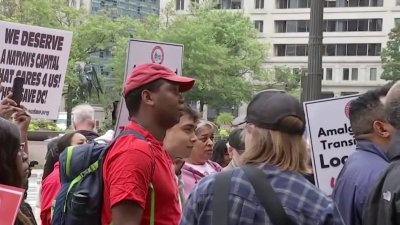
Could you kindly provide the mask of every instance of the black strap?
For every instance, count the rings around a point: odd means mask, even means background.
[[[115,140],[123,136],[129,135],[133,135],[142,140],[146,140],[146,139],[139,131],[130,129],[125,129],[127,130],[123,130],[115,139]]]
[[[230,183],[233,171],[234,170],[228,170],[230,171],[222,172],[216,175],[214,185],[213,204],[213,210],[212,225],[228,225],[229,214],[228,211],[229,199]]]
[[[242,168],[247,176],[255,191],[256,195],[260,201],[261,205],[263,206],[267,213],[273,225],[294,225],[294,223],[288,216],[284,210],[282,206],[281,201],[277,196],[270,183],[267,179],[265,174],[259,169],[255,167],[251,166],[244,166]]]
[[[125,129],[127,130],[123,130],[116,138],[114,138],[104,151],[101,154],[99,158],[101,163],[104,160],[108,152],[119,138],[128,135],[133,135],[142,140],[146,140],[146,138],[138,131],[130,129]]]

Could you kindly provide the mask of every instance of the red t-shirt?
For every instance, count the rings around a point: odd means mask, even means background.
[[[130,200],[134,201],[144,209],[141,225],[150,225],[151,193],[149,186],[150,181],[152,182],[155,190],[155,225],[178,225],[181,217],[181,211],[179,203],[179,193],[174,171],[172,161],[167,151],[162,147],[162,143],[156,140],[150,133],[145,130],[135,122],[131,122],[125,129],[132,129],[140,132],[146,138],[147,142],[139,139],[132,135],[127,135],[118,139],[112,148],[108,153],[104,162],[103,172],[104,184],[104,200],[102,212],[102,225],[109,225],[112,221],[112,213],[111,208],[118,203],[124,200]],[[155,161],[154,173],[152,176],[152,166]]]
[[[40,216],[42,223],[42,225],[50,225],[51,223],[51,210],[52,204],[56,197],[61,187],[60,175],[59,166],[59,161],[57,161],[54,166],[54,170],[44,179],[42,184],[41,201],[41,211]]]

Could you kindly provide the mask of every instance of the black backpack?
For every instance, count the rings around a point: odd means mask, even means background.
[[[101,225],[101,217],[103,194],[103,179],[102,166],[107,153],[112,147],[117,139],[126,135],[133,135],[142,140],[146,140],[142,134],[134,130],[123,130],[121,134],[108,145],[104,144],[99,144],[95,142],[88,144],[67,148],[60,156],[60,167],[61,187],[59,192],[53,205],[54,212],[52,216],[51,225]],[[154,190],[150,182],[150,187],[152,191],[152,218],[154,218]]]

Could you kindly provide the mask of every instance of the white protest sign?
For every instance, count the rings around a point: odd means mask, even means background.
[[[0,100],[4,99],[12,89],[13,82],[16,77],[24,77],[23,95],[21,104],[25,106],[33,118],[48,119],[57,119],[60,105],[68,61],[72,38],[72,32],[65,31],[0,21],[0,82],[3,87],[0,93]]]
[[[353,95],[329,99],[318,100],[304,103],[305,112],[307,123],[307,131],[310,143],[312,154],[312,160],[316,185],[318,187],[325,193],[329,195],[331,194],[337,177],[342,169],[344,163],[350,154],[352,154],[355,150],[356,140],[354,139],[349,119],[348,119],[350,102],[359,96],[357,95]]]
[[[157,42],[141,40],[136,40],[132,39],[129,42],[125,78],[126,81],[127,77],[136,65],[147,63],[158,63],[166,66],[174,71],[179,75],[183,74],[182,73],[183,59],[183,53],[184,49],[183,45],[178,44]],[[123,126],[129,123],[129,114],[126,106],[124,97],[122,97],[119,103],[118,110],[115,132],[115,135],[118,135],[120,131]]]

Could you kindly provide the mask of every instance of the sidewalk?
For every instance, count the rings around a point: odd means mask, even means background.
[[[27,202],[29,203],[33,210],[35,215],[36,220],[38,224],[39,225],[41,224],[40,215],[40,190],[43,171],[42,169],[34,169],[33,168],[31,177],[29,179],[29,185],[27,198]]]

